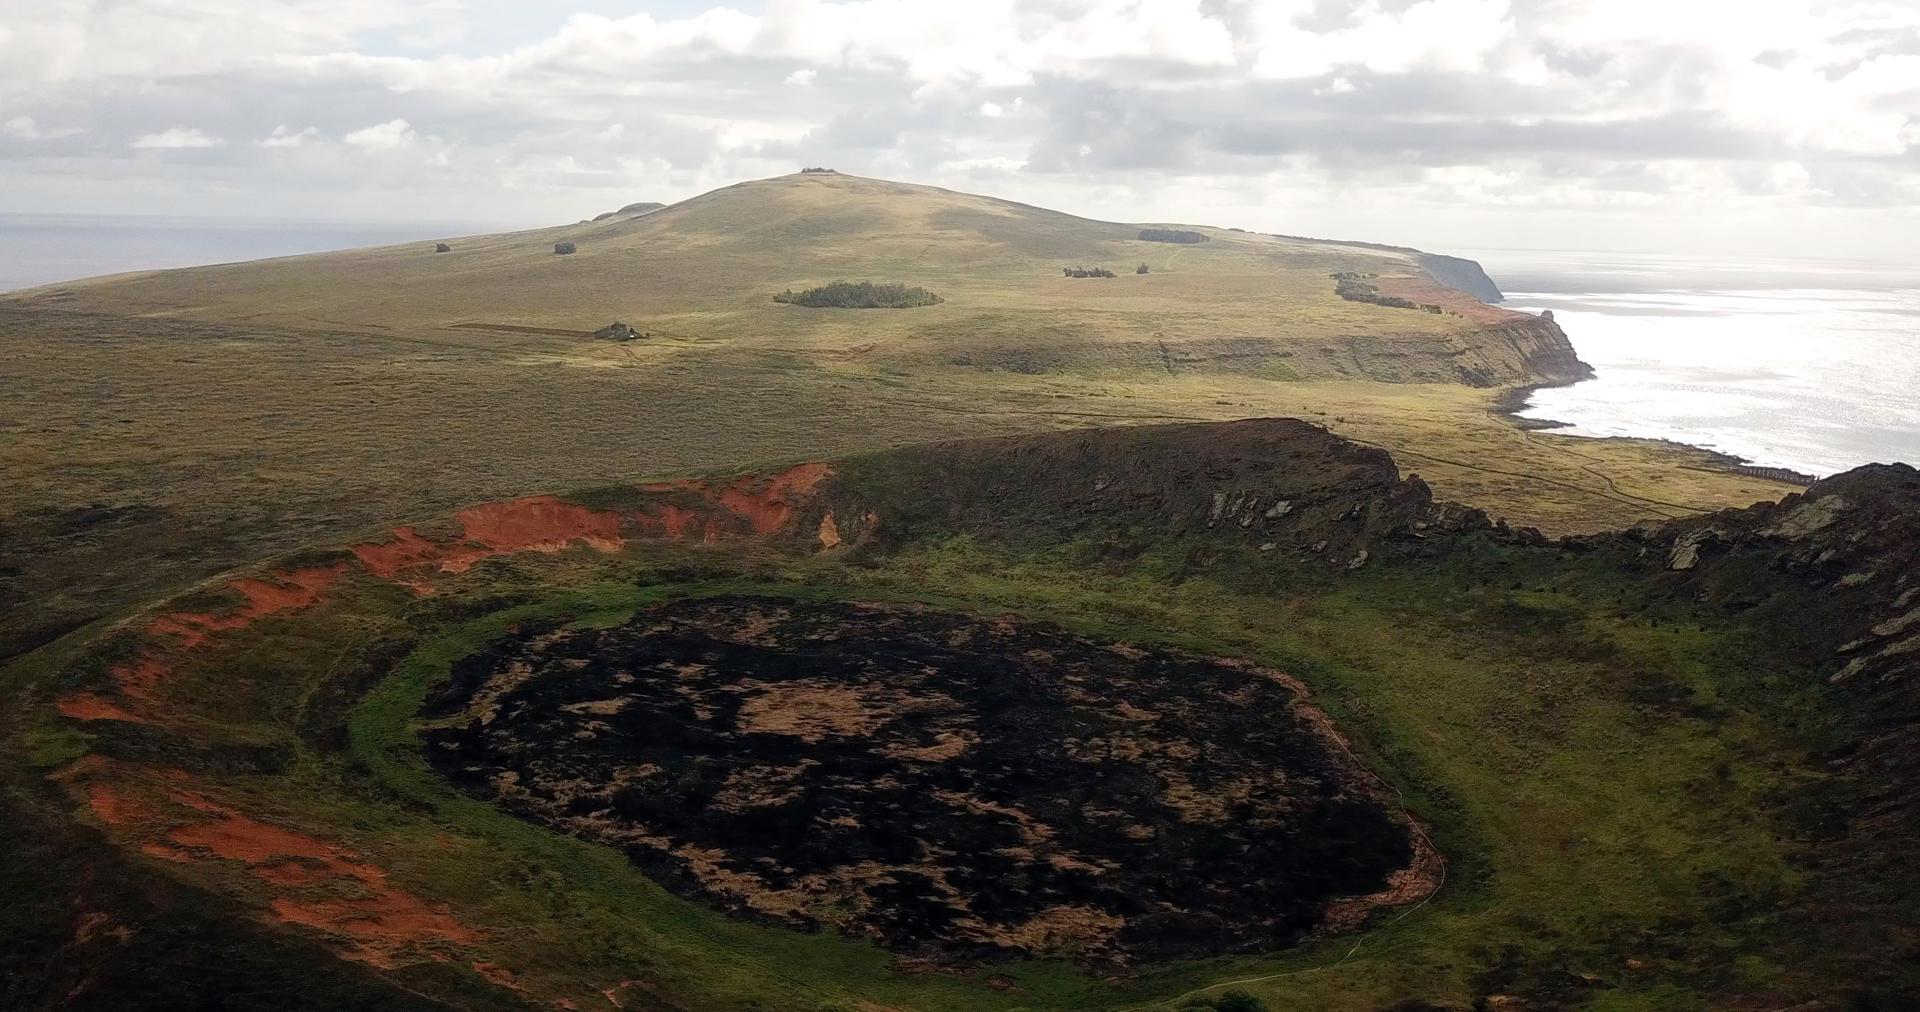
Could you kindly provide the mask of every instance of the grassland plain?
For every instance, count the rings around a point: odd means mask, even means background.
[[[669,1007],[1129,1007],[1228,978],[1304,972],[1247,986],[1280,1007],[1371,1007],[1414,994],[1458,1002],[1504,992],[1601,1007],[1682,1006],[1828,992],[1834,979],[1816,945],[1787,946],[1760,922],[1805,892],[1788,802],[1826,775],[1805,757],[1816,735],[1790,719],[1808,700],[1748,692],[1757,672],[1795,685],[1737,623],[1686,624],[1617,605],[1626,588],[1595,572],[1578,585],[1496,558],[1494,577],[1367,568],[1341,582],[1280,576],[1255,548],[1196,561],[1172,545],[1109,557],[1089,543],[949,532],[849,567],[743,548],[645,547],[613,561],[575,555],[493,561],[438,598],[355,578],[310,612],[262,618],[169,687],[173,727],[56,718],[54,696],[124,663],[134,610],[274,557],[295,568],[339,554],[301,555],[482,502],[559,489],[595,503],[646,477],[730,474],[954,437],[1292,415],[1388,450],[1441,494],[1556,534],[1601,530],[1780,497],[1790,487],[1723,471],[1706,454],[1665,444],[1563,439],[1514,427],[1496,413],[1505,386],[1567,379],[1571,367],[1537,326],[1464,301],[1440,316],[1339,301],[1327,274],[1362,269],[1423,297],[1444,298],[1397,252],[1212,229],[1199,246],[1139,242],[1137,229],[897,183],[811,175],[744,184],[656,212],[566,228],[430,244],[59,285],[0,300],[0,625],[9,749],[7,831],[33,856],[13,867],[8,986],[20,1004],[113,1002],[136,960],[182,972],[149,984],[183,1003],[304,978],[303,963],[353,937],[350,899],[430,934],[458,911],[435,959],[396,959],[371,938],[343,950],[358,965],[303,993],[316,1004],[517,1003],[530,996]],[[878,948],[737,923],[663,893],[608,851],[561,839],[449,791],[419,761],[410,708],[447,662],[517,620],[546,614],[611,622],[648,598],[714,586],[843,598],[918,599],[1257,658],[1301,675],[1432,830],[1454,864],[1441,897],[1381,931],[1275,956],[1181,964],[1100,982],[1059,963],[1020,964],[1012,992],[968,976],[899,973]],[[127,764],[183,767],[203,792],[190,795],[133,776],[127,790],[190,831],[218,811],[310,839],[305,862],[339,880],[271,930],[255,930],[285,862],[185,861],[113,845],[114,796],[85,793]],[[947,300],[938,306],[852,314],[774,304],[773,293],[842,279],[923,285]],[[1671,712],[1625,669],[1741,705]],[[589,336],[612,318],[656,337],[614,345]],[[1128,268],[1116,279],[1061,279],[1075,262]],[[220,613],[240,604],[225,591],[169,606]]]

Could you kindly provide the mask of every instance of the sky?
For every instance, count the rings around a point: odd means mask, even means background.
[[[1195,223],[1423,246],[1638,250],[1920,262],[1920,0],[903,0],[619,3],[608,0],[5,0],[0,5],[0,211],[558,224],[639,200],[675,201],[726,184],[814,165],[1001,196],[1106,219]]]

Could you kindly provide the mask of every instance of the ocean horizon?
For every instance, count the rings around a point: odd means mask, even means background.
[[[424,242],[533,227],[525,223],[489,221],[424,221],[390,222],[290,219],[258,219],[141,215],[55,214],[0,212],[0,292],[125,272],[201,266],[415,241]]]
[[[1821,477],[1868,463],[1920,462],[1920,295],[1920,279],[1898,265],[1852,260],[1799,260],[1526,250],[1475,250],[1462,254],[1478,258],[1507,295],[1506,307],[1528,312],[1551,310],[1582,358],[1597,369],[1593,380],[1532,391],[1519,417],[1560,424],[1551,431],[1580,436],[1670,439],[1736,457],[1757,465],[1786,468]]]

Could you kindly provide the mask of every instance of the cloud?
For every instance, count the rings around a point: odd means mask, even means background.
[[[296,132],[284,125],[277,125],[271,134],[258,142],[260,147],[269,148],[300,148],[306,141],[319,137],[319,130],[310,126]]]
[[[223,140],[210,136],[198,128],[173,127],[168,129],[139,136],[132,141],[130,146],[136,149],[202,149],[218,147],[224,144]]]
[[[0,178],[18,199],[115,200],[131,177],[225,207],[242,191],[266,214],[330,210],[348,192],[367,214],[457,214],[480,202],[532,220],[570,220],[586,209],[691,192],[808,163],[941,182],[1131,219],[1338,212],[1357,230],[1377,226],[1361,208],[1395,208],[1391,222],[1454,221],[1462,200],[1483,216],[1556,207],[1571,215],[1713,213],[1731,220],[1775,210],[1876,209],[1897,224],[1920,212],[1920,9],[1887,0],[1163,0],[979,0],[962,6],[905,0],[770,0],[755,14],[721,5],[677,15],[535,14],[512,5],[329,0],[117,0],[116,4],[33,4],[9,14],[0,49]],[[126,148],[199,148],[196,158],[124,159]]]
[[[60,139],[74,136],[82,132],[78,127],[42,128],[32,117],[23,115],[14,117],[0,124],[0,137],[18,140],[31,141]]]
[[[414,138],[414,132],[406,119],[395,119],[346,133],[342,139],[348,145],[368,150],[380,151],[394,149],[410,143]]]

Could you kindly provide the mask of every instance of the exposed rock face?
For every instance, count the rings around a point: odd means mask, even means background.
[[[1433,500],[1430,488],[1416,477],[1402,478],[1388,453],[1358,445],[1297,419],[1256,419],[1219,424],[1147,426],[957,442],[899,451],[848,462],[842,476],[810,508],[842,518],[840,536],[850,537],[844,518],[872,512],[885,519],[880,536],[898,540],[947,529],[992,533],[1042,529],[1052,532],[1130,531],[1153,539],[1194,535],[1234,541],[1335,568],[1376,555],[1382,541],[1493,527],[1484,513]]]
[[[1899,465],[1870,465],[1819,482],[1780,501],[1636,530],[1628,534],[1579,539],[1588,546],[1625,542],[1651,569],[1645,590],[1726,609],[1728,616],[1761,634],[1782,666],[1824,681],[1834,699],[1816,718],[1822,735],[1830,742],[1829,768],[1839,774],[1820,834],[1817,869],[1825,884],[1822,918],[1841,922],[1852,908],[1883,911],[1889,903],[1910,918],[1910,910],[1897,897],[1916,880],[1910,860],[1920,822],[1920,470]],[[1879,940],[1908,952],[1920,950],[1920,938]]]
[[[1485,328],[1448,335],[1350,336],[1313,340],[1248,337],[1145,342],[1103,342],[1094,347],[1050,346],[1027,342],[975,347],[959,358],[943,351],[940,364],[970,366],[1032,375],[1073,368],[1091,360],[1116,367],[1164,371],[1168,373],[1223,372],[1260,375],[1275,362],[1283,362],[1301,379],[1361,379],[1390,383],[1462,383],[1478,387],[1558,385],[1592,377],[1592,367],[1581,361],[1566,334],[1550,320],[1502,310],[1504,319]],[[915,363],[926,359],[906,358],[902,362]]]
[[[1806,492],[1772,503],[1667,524],[1636,533],[1652,550],[1665,552],[1666,569],[1680,573],[1699,597],[1744,608],[1776,608],[1795,618],[1780,629],[1828,658],[1822,667],[1835,683],[1857,683],[1869,691],[1895,684],[1920,689],[1920,677],[1920,470],[1900,464],[1866,466],[1813,484]]]
[[[1476,260],[1415,251],[1417,264],[1438,283],[1469,294],[1483,302],[1491,304],[1503,301],[1505,296]]]
[[[1473,386],[1486,387],[1518,385],[1560,385],[1591,378],[1595,375],[1593,368],[1580,359],[1564,331],[1549,317],[1527,317],[1523,314],[1514,314],[1520,317],[1512,322],[1488,327],[1458,341],[1458,350],[1455,354],[1459,380]]]

